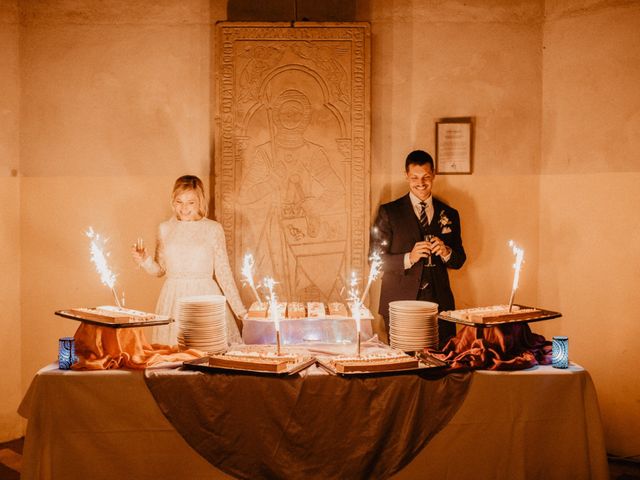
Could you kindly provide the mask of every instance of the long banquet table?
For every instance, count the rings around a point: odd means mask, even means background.
[[[475,371],[464,401],[448,423],[426,445],[405,468],[392,477],[397,480],[418,478],[449,479],[609,479],[598,403],[590,375],[581,367],[573,364],[565,371],[546,366],[511,372]],[[209,463],[192,448],[165,417],[145,383],[144,372],[125,370],[95,371],[61,371],[51,364],[38,372],[18,410],[28,421],[22,468],[22,480],[39,479],[219,479],[232,478]],[[330,377],[314,366],[305,371],[306,380],[322,386]],[[395,415],[399,412],[353,411],[353,415]]]

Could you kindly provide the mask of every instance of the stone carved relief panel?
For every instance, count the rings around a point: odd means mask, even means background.
[[[216,213],[225,230],[229,257],[238,285],[242,284],[240,272],[244,255],[251,252],[255,259],[256,282],[269,275],[278,282],[276,289],[280,299],[292,301],[328,301],[345,298],[346,284],[353,270],[361,277],[366,274],[369,221],[370,175],[369,140],[370,119],[369,66],[369,26],[361,23],[315,24],[224,23],[217,24],[217,104],[215,176]],[[253,300],[248,288],[240,290],[247,305]]]

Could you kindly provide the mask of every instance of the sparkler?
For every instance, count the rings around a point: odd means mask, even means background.
[[[244,280],[250,287],[256,299],[262,308],[262,302],[255,286],[253,275],[253,268],[255,263],[252,254],[248,253],[244,255],[242,270],[241,272]]]
[[[370,269],[367,284],[361,297],[360,298],[360,303],[363,304],[368,293],[372,283],[377,277],[381,270],[382,265],[382,261],[379,252],[374,251],[369,258],[370,264]]]
[[[356,324],[357,340],[357,356],[361,356],[361,311],[362,301],[358,293],[358,280],[354,271],[351,275],[350,288],[348,296],[350,301],[352,313],[354,320]]]
[[[518,287],[520,271],[524,256],[524,251],[521,247],[520,249],[511,239],[508,244],[512,249],[513,253],[515,256],[515,262],[513,266],[514,270],[514,274],[512,287],[510,299],[509,304],[509,312],[513,311],[512,310],[515,292]]]
[[[107,258],[110,254],[104,252],[104,248],[108,240],[103,238],[90,227],[85,233],[90,240],[90,248],[91,260],[94,264],[99,275],[102,283],[110,288],[115,300],[116,304],[119,308],[123,308],[115,290],[116,275],[109,269]]]
[[[281,355],[281,348],[280,327],[278,307],[277,297],[274,291],[274,287],[276,283],[274,279],[270,277],[265,277],[263,280],[263,284],[269,292],[270,315],[275,325],[276,335],[277,355]]]

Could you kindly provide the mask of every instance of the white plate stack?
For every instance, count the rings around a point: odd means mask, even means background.
[[[207,295],[201,296],[181,297],[178,301],[178,332],[177,336],[178,344],[181,348],[195,348],[210,353],[217,353],[227,350],[227,339],[225,315],[225,297],[221,295]]]
[[[405,351],[420,351],[426,348],[438,348],[438,325],[437,320],[438,304],[426,301],[412,300],[389,302],[390,326],[390,346]]]

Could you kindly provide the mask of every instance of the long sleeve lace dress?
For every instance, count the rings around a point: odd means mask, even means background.
[[[231,271],[227,254],[223,228],[219,223],[206,218],[196,221],[180,221],[174,218],[159,224],[155,258],[148,257],[141,266],[149,273],[158,276],[166,275],[166,280],[160,292],[155,312],[160,315],[169,315],[177,321],[165,326],[153,327],[151,342],[173,345],[177,343],[177,336],[179,328],[177,312],[177,299],[186,296],[221,294],[227,299],[226,312],[227,338],[229,343],[241,343],[241,337],[230,307],[237,316],[241,317],[247,312],[241,300]]]

